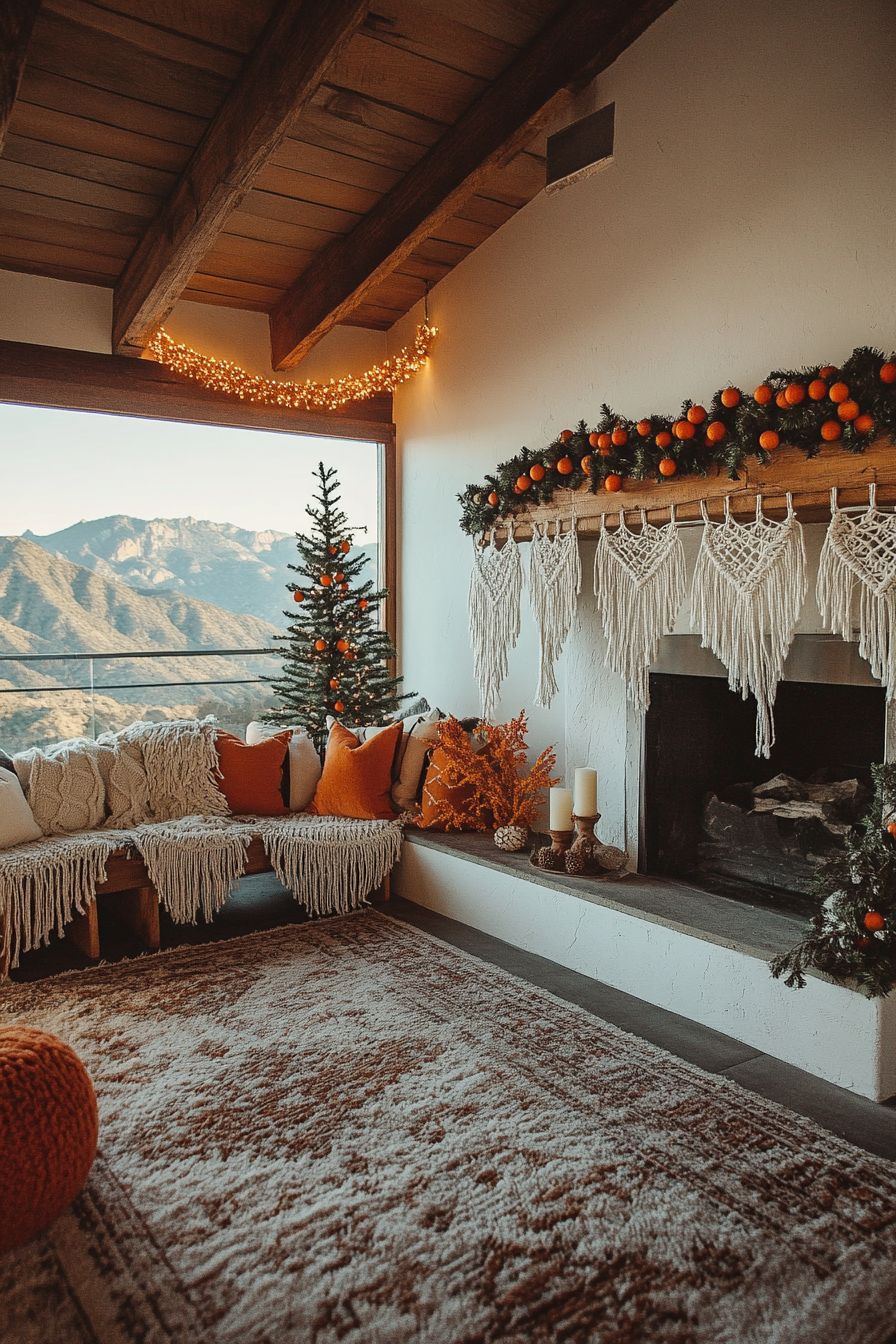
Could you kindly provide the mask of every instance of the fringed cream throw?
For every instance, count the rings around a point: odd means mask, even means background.
[[[700,502],[705,525],[692,586],[693,619],[701,632],[703,647],[710,647],[728,670],[730,690],[741,692],[744,699],[752,692],[757,702],[756,755],[768,758],[774,741],[773,704],[807,588],[803,536],[788,493],[786,518],[780,522],[763,517],[761,496],[756,498],[756,521],[740,525],[730,514],[730,501],[726,498],[724,523],[711,523],[704,502]]]
[[[200,913],[209,922],[221,908],[244,874],[246,866],[246,851],[254,829],[219,817],[188,816],[177,820],[138,827],[130,841],[141,855],[161,903],[175,922],[195,924]]]
[[[539,530],[537,522],[533,525],[533,534],[530,551],[530,602],[539,636],[539,677],[534,699],[536,705],[548,707],[558,690],[554,669],[574,618],[576,601],[581,585],[581,567],[575,516],[567,533],[560,533],[560,519],[556,519],[553,539],[548,535],[548,522]]]
[[[606,664],[624,679],[630,700],[642,713],[649,707],[649,667],[656,659],[661,637],[671,632],[678,612],[686,595],[684,553],[672,505],[670,523],[660,528],[649,524],[642,510],[640,532],[633,532],[626,526],[624,513],[620,513],[618,530],[609,532],[604,518],[597,544],[594,567],[594,588],[607,642]]]
[[[836,487],[831,493],[832,516],[820,558],[816,592],[822,619],[832,631],[848,641],[855,640],[854,626],[857,619],[860,656],[869,662],[872,673],[886,688],[888,702],[896,698],[896,514],[882,512],[876,508],[876,485],[869,486],[869,508],[854,518],[838,508]]]
[[[497,707],[501,685],[507,673],[509,650],[515,647],[520,630],[520,603],[522,587],[522,568],[519,550],[513,534],[513,523],[511,519],[508,539],[500,551],[495,545],[493,531],[489,546],[480,546],[474,542],[474,559],[469,592],[469,612],[474,660],[474,675],[480,691],[483,719],[491,719]]]
[[[400,822],[369,821],[300,814],[292,817],[254,819],[251,826],[262,835],[266,853],[278,878],[313,915],[342,914],[358,908],[367,894],[381,885],[400,855],[403,831]]]

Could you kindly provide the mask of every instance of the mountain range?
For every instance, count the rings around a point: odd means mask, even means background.
[[[293,577],[286,565],[297,560],[295,536],[277,531],[250,531],[231,524],[184,518],[146,520],[123,515],[89,521],[84,520],[60,531],[42,536],[26,531],[22,537],[54,555],[60,556],[103,577],[129,586],[142,595],[179,593],[212,604],[227,611],[259,617],[283,629],[283,611],[289,597],[284,585]],[[360,578],[376,578],[376,545],[362,547],[372,566]]]

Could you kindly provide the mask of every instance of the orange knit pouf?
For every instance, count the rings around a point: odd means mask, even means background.
[[[26,1026],[0,1027],[0,1166],[0,1251],[20,1244],[50,1224],[73,1200],[85,1183],[95,1155],[98,1132],[97,1104],[93,1086],[83,1065],[69,1045],[49,1033]]]

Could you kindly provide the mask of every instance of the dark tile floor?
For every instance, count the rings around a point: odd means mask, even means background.
[[[376,903],[379,909],[542,988],[702,1068],[734,1080],[746,1088],[782,1104],[873,1154],[896,1160],[896,1099],[880,1106],[761,1053],[726,1036],[615,989],[401,898],[385,903]],[[302,911],[271,874],[247,878],[210,925],[178,926],[162,915],[162,947],[210,942],[306,919]],[[49,947],[23,956],[20,968],[12,973],[13,980],[34,980],[92,964],[66,941],[54,939]],[[114,961],[142,954],[142,947],[115,919],[113,905],[99,911],[104,961]]]

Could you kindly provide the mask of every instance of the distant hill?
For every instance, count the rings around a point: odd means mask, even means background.
[[[297,560],[295,536],[276,531],[253,532],[230,524],[185,518],[147,520],[120,515],[81,523],[42,537],[26,531],[23,539],[104,577],[124,584],[143,595],[155,593],[181,593],[231,612],[255,616],[284,629],[283,611],[288,597],[284,587],[292,576],[286,565]],[[361,581],[376,576],[376,544],[363,548],[374,567],[361,575]]]
[[[215,648],[271,648],[275,625],[250,615],[240,615],[176,591],[144,595],[124,583],[75,564],[22,537],[0,538],[0,653],[113,652]],[[240,659],[208,658],[96,661],[95,676],[97,684],[228,680],[278,672],[280,664],[273,658],[248,656]],[[84,663],[25,664],[13,661],[0,663],[0,686],[80,685],[86,680]],[[116,700],[164,704],[194,702],[211,693],[200,688],[179,693],[171,689],[155,692],[115,690]],[[224,699],[245,697],[245,688],[217,688],[214,693]]]

